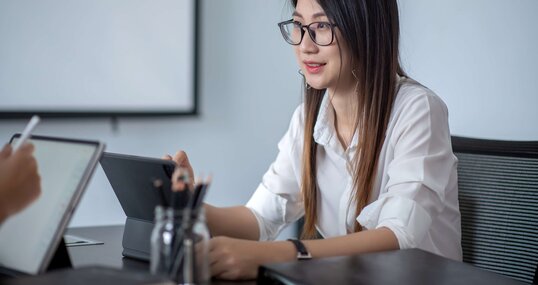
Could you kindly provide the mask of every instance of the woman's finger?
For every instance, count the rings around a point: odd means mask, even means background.
[[[171,155],[167,154],[165,155],[164,155],[162,159],[167,160],[173,160],[173,157]]]

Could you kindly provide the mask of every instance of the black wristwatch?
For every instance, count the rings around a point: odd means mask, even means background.
[[[304,245],[300,240],[294,239],[288,239],[288,241],[291,241],[294,245],[296,247],[297,253],[297,260],[308,260],[313,258]]]

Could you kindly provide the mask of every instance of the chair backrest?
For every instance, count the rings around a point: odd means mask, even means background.
[[[525,282],[532,283],[535,278],[535,272],[538,261],[538,141],[529,142],[515,141],[498,141],[458,137],[452,136],[453,151],[459,160],[458,171],[459,199],[462,223],[462,239],[463,261],[485,269],[506,275]]]

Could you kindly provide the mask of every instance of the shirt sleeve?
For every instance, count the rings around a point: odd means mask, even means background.
[[[367,229],[386,227],[392,230],[397,238],[401,249],[417,247],[428,232],[433,220],[442,212],[445,206],[445,193],[450,190],[452,174],[457,164],[457,158],[453,155],[448,124],[448,112],[443,102],[436,96],[431,93],[424,96],[416,96],[404,103],[403,107],[399,113],[390,144],[394,151],[394,156],[387,169],[388,181],[385,189],[381,189],[381,194],[377,200],[366,206],[357,218],[358,222]]]
[[[246,205],[252,212],[255,216],[258,222],[260,234],[260,240],[274,240],[283,228],[299,219],[304,213],[304,207],[302,201],[298,179],[301,173],[297,173],[297,160],[292,153],[297,153],[297,149],[301,143],[297,135],[301,127],[302,105],[296,109],[293,116],[288,130],[278,144],[279,152],[276,159],[271,165],[268,170],[264,175],[260,184]]]

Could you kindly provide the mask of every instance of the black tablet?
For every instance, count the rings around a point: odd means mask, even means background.
[[[83,140],[38,136],[32,136],[29,140],[35,147],[34,153],[41,179],[41,193],[37,200],[20,212],[9,218],[0,226],[0,265],[8,270],[30,274],[37,274],[45,272],[64,234],[65,229],[93,173],[105,146],[101,142]],[[20,138],[19,133],[11,138],[12,145]]]
[[[157,179],[161,180],[163,184],[165,203],[170,202],[170,179],[175,167],[175,162],[168,160],[130,155],[105,152],[101,158],[100,163],[127,217],[153,222],[154,210],[156,206],[162,203],[160,194],[152,183]]]

